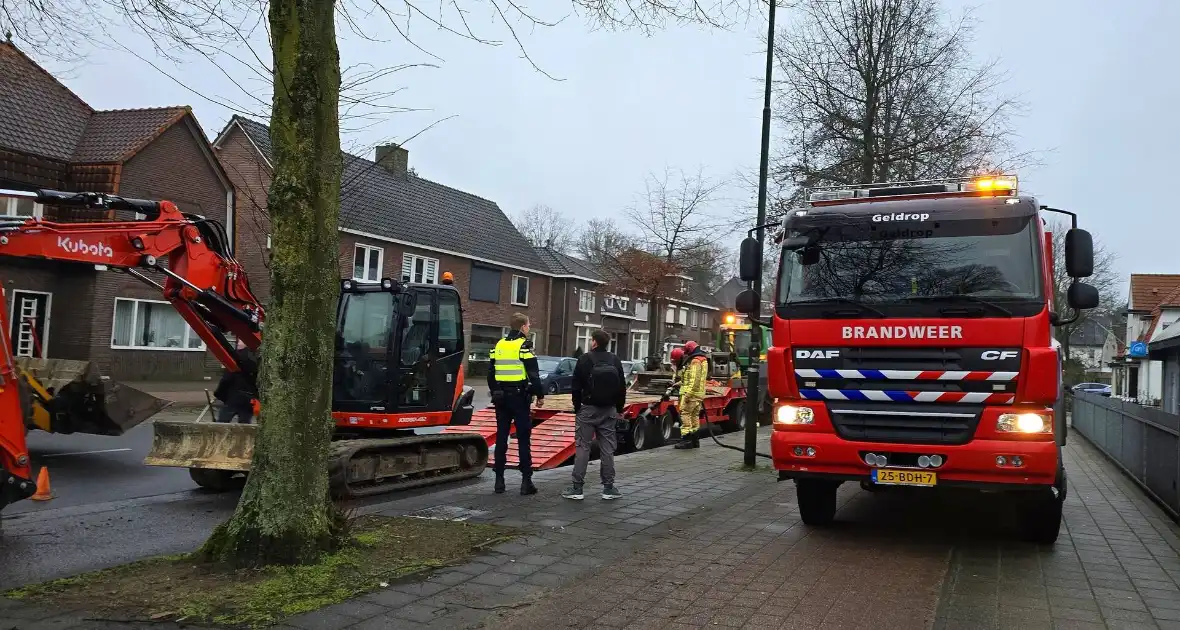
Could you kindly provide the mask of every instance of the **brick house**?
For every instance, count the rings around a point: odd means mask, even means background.
[[[722,307],[707,288],[689,276],[675,276],[672,291],[663,299],[659,300],[660,326],[660,341],[664,349],[692,340],[710,349],[715,345],[717,333],[719,329]]]
[[[11,43],[0,41],[0,188],[26,190],[42,188],[113,193],[128,197],[172,200],[184,211],[217,220],[232,228],[233,187],[217,161],[205,135],[188,107],[96,111]],[[93,361],[102,374],[121,380],[153,379],[172,380],[197,378],[218,371],[218,363],[170,305],[162,300],[159,291],[123,274],[86,264],[0,258],[0,274],[6,283],[10,316],[15,314],[11,336],[18,355]],[[0,208],[7,216],[35,216],[57,221],[129,220],[134,217],[110,212],[44,207],[27,200],[1,199]]]
[[[463,303],[464,330],[469,360],[486,361],[489,351],[504,333],[511,313],[524,312],[533,322],[532,333],[539,344],[546,340],[552,273],[495,202],[420,177],[409,168],[407,150],[396,146],[378,146],[374,160],[344,154],[340,226],[340,266],[342,277],[375,282],[385,277],[437,284],[444,272],[451,272]],[[263,301],[269,294],[269,277],[265,271],[271,239],[265,201],[271,173],[271,144],[267,125],[235,115],[213,143],[215,151],[237,189],[236,256],[250,272],[252,287]]]

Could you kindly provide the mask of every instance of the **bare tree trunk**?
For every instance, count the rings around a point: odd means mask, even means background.
[[[332,430],[330,378],[334,344],[334,316],[339,292],[338,229],[341,170],[338,107],[341,75],[334,23],[334,0],[272,0],[269,9],[275,74],[271,134],[274,151],[274,174],[267,201],[273,228],[272,291],[262,355],[260,390],[263,412],[249,478],[233,518],[216,529],[202,551],[207,558],[242,566],[309,563],[333,545],[336,514],[328,494],[327,463]]]

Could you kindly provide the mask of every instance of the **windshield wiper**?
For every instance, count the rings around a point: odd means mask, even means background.
[[[803,306],[834,303],[845,304],[856,308],[854,312],[850,308],[843,311],[849,314],[855,314],[868,312],[880,317],[886,317],[885,313],[872,306],[871,306],[860,300],[844,297],[827,297],[796,301],[792,301],[787,304],[790,306]],[[824,311],[823,316],[830,317],[841,313],[842,311],[834,310],[836,311]]]
[[[949,294],[947,295],[921,296],[913,296],[906,298],[906,302],[936,302],[943,301],[947,302],[964,301],[970,302],[987,307],[1010,317],[1014,314],[1008,309],[996,303],[971,294]]]

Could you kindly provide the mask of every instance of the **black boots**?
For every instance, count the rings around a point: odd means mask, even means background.
[[[680,442],[675,445],[674,449],[682,450],[699,448],[699,431],[695,431],[690,433],[689,433],[682,436]]]
[[[521,487],[520,491],[522,495],[531,495],[537,493],[537,489],[531,481],[531,476],[522,477]],[[506,491],[504,472],[495,472],[494,493],[501,494]]]

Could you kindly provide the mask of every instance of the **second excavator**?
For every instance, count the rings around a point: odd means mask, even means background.
[[[336,322],[336,352],[332,370],[334,437],[329,468],[330,488],[338,499],[364,496],[479,476],[487,464],[488,444],[478,433],[416,434],[415,429],[469,424],[473,411],[473,389],[463,386],[462,361],[465,354],[461,302],[448,273],[441,284],[412,284],[387,278],[373,284],[342,279]],[[181,212],[172,202],[126,198],[98,193],[0,190],[0,197],[27,197],[47,207],[76,207],[135,212],[144,219],[79,223],[50,222],[28,216],[0,219],[0,255],[95,264],[127,273],[158,289],[227,370],[239,371],[234,338],[256,351],[262,344],[263,306],[253,295],[246,273],[233,255],[224,227],[216,221]],[[237,474],[248,473],[258,425],[168,420],[153,421],[153,445],[145,464],[188,468],[196,484],[217,490],[231,487]],[[0,505],[31,495],[31,469],[23,432],[33,411],[29,391],[5,334],[0,373],[0,482],[13,488],[0,499]],[[95,408],[83,406],[67,410],[69,423],[97,422]],[[17,409],[8,403],[8,390],[20,390]]]

